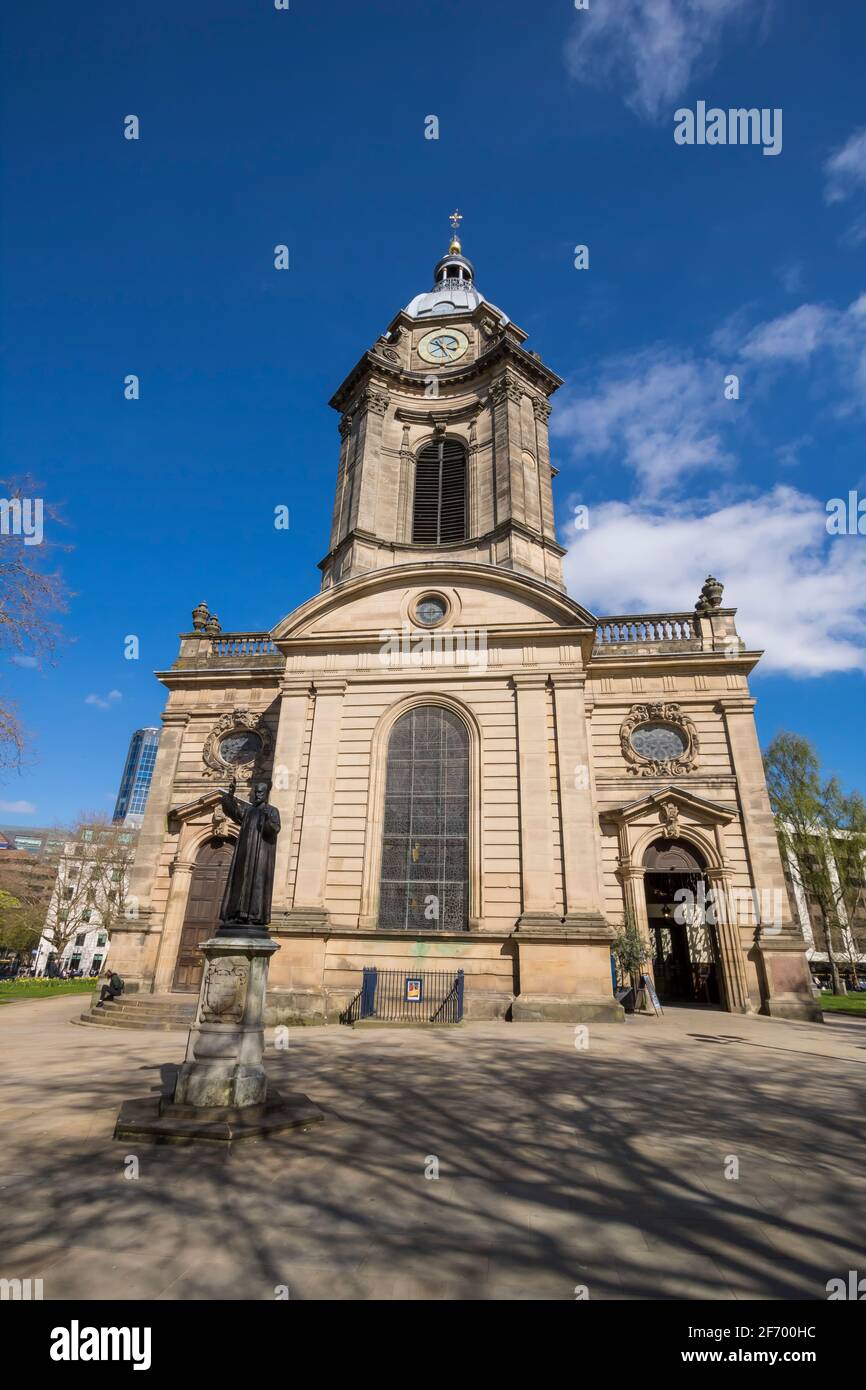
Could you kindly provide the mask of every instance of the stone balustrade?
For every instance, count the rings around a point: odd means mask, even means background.
[[[598,619],[594,649],[598,653],[632,649],[636,651],[654,647],[661,650],[702,650],[703,643],[698,621],[695,612],[669,614],[648,614],[607,616]]]
[[[221,633],[211,638],[210,653],[211,657],[228,658],[246,658],[256,656],[277,655],[277,648],[268,632],[252,632],[250,633]]]
[[[268,632],[196,632],[182,634],[179,655],[174,664],[174,669],[213,669],[226,666],[273,667],[280,669],[283,665],[283,658]]]

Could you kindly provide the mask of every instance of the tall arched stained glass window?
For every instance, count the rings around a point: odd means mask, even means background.
[[[453,712],[438,706],[417,706],[400,717],[393,726],[388,745],[378,926],[411,930],[466,930],[468,926],[469,824],[469,734],[463,722]]]

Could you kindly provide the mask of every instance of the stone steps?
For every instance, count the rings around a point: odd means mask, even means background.
[[[187,1019],[183,1020],[177,1019],[165,1021],[141,1021],[127,1017],[119,1017],[109,1018],[100,1013],[83,1013],[79,1019],[71,1021],[81,1026],[110,1027],[149,1031],[187,1031],[192,1021]]]
[[[121,996],[117,1001],[107,1001],[98,1007],[95,997],[91,1004],[89,1011],[81,1015],[77,1022],[85,1025],[166,1031],[188,1029],[194,1020],[197,1002],[197,996],[171,995],[144,995],[127,997]]]

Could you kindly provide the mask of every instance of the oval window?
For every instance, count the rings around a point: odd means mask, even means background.
[[[655,762],[675,761],[687,753],[688,743],[685,736],[676,726],[660,723],[646,723],[633,730],[630,737],[633,748],[642,758]]]
[[[228,764],[241,764],[253,761],[262,750],[263,744],[260,735],[252,731],[239,731],[228,734],[219,744],[219,753],[222,760]]]

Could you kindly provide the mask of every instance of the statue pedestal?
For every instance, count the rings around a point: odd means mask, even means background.
[[[267,1081],[262,1062],[264,1043],[263,1014],[269,959],[280,947],[268,937],[217,936],[201,944],[205,961],[196,1020],[189,1034],[186,1056],[179,1073],[173,1099],[177,1105],[240,1108],[265,1104]]]
[[[173,1095],[124,1103],[115,1128],[115,1139],[173,1143],[203,1142],[226,1145],[310,1125],[324,1118],[321,1111],[304,1095],[279,1095],[269,1089],[263,1064],[264,1034],[263,1017],[269,958],[280,947],[266,934],[231,934],[230,928],[201,945],[205,963],[195,1023],[189,1033],[186,1057],[179,1070]]]

